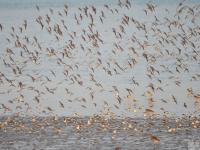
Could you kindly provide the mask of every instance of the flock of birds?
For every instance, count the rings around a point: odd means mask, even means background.
[[[42,8],[36,6],[37,13],[43,14],[36,17],[33,23],[28,20],[24,20],[22,24],[18,26],[12,26],[9,30],[6,24],[0,23],[0,36],[4,31],[7,34],[5,41],[6,49],[1,49],[0,66],[0,96],[1,94],[0,109],[3,114],[17,112],[22,114],[39,111],[42,115],[48,113],[53,114],[58,109],[64,112],[74,103],[80,106],[75,111],[77,115],[81,114],[81,110],[86,109],[97,108],[102,100],[103,107],[110,111],[110,107],[120,110],[124,107],[127,99],[131,102],[127,109],[132,112],[143,111],[145,116],[152,116],[157,113],[153,110],[155,101],[154,96],[157,93],[166,93],[165,88],[170,84],[174,84],[177,89],[183,86],[181,77],[186,75],[188,83],[199,82],[200,78],[200,41],[199,43],[200,31],[199,21],[200,15],[200,4],[192,5],[188,5],[183,2],[179,3],[174,13],[169,9],[165,8],[162,13],[167,14],[159,17],[158,6],[150,2],[146,4],[142,11],[137,13],[151,20],[139,20],[131,12],[134,8],[134,4],[128,0],[123,1],[119,0],[117,5],[112,6],[106,4],[101,7],[92,5],[80,7],[75,10],[66,4],[63,9],[58,10],[50,8],[44,15]],[[186,94],[191,98],[194,103],[195,109],[194,113],[199,114],[200,102],[199,86],[196,88],[189,85],[186,89]],[[137,64],[145,63],[144,73],[146,71],[145,77],[148,82],[145,86],[136,78],[132,72],[137,71]],[[146,108],[137,105],[138,100],[134,98],[135,90],[141,86],[145,88],[142,96],[148,103]],[[120,77],[130,72],[128,87],[122,87],[117,81],[113,83],[113,79]],[[173,101],[174,105],[182,103],[174,94],[168,93]],[[33,27],[38,29],[40,33],[29,34]],[[170,100],[162,98],[159,101],[164,104],[169,103]],[[156,143],[160,140],[151,134],[151,140]],[[11,99],[2,100],[2,97],[8,97],[8,95],[13,95]],[[187,108],[187,103],[184,101],[182,107]],[[117,18],[116,22],[112,24],[112,18]],[[114,103],[109,103],[110,98],[114,99]],[[163,108],[159,108],[165,113],[168,111]],[[101,100],[101,95],[108,99]],[[33,112],[32,107],[36,107]],[[53,98],[53,102],[49,101]],[[58,107],[54,105],[57,103]],[[49,106],[50,103],[54,104]]]

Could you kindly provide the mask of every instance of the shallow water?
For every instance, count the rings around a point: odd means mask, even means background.
[[[48,120],[49,124],[44,127],[44,118],[37,118],[37,123],[31,123],[30,118],[15,118],[15,127],[21,123],[26,127],[22,129],[13,128],[13,124],[9,123],[4,129],[0,129],[0,150],[13,150],[17,149],[24,150],[37,150],[41,149],[46,150],[63,150],[67,149],[74,150],[82,149],[93,150],[97,149],[102,150],[109,150],[114,149],[117,147],[123,150],[149,150],[153,149],[180,150],[192,150],[196,147],[198,150],[200,147],[200,128],[195,128],[189,127],[187,122],[183,122],[182,127],[178,128],[175,133],[169,133],[168,129],[164,128],[163,124],[161,119],[155,119],[151,120],[145,119],[133,119],[129,118],[119,119],[108,119],[100,122],[101,119],[95,118],[97,120],[88,125],[87,122],[89,118],[88,117],[80,118],[68,118],[67,124],[63,123],[63,118],[57,118],[55,122],[50,116],[47,120]],[[154,145],[151,141],[147,133],[151,132],[160,139],[160,142]],[[169,126],[174,128],[175,124],[174,119],[169,120]],[[80,130],[75,129],[77,124],[81,124]],[[102,124],[107,125],[106,128],[102,128]],[[56,132],[55,128],[60,129],[60,131]],[[150,128],[150,124],[155,124]],[[5,119],[1,119],[1,121]]]

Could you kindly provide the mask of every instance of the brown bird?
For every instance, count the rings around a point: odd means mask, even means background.
[[[61,107],[64,108],[64,104],[60,101],[59,102]]]
[[[156,136],[152,134],[149,134],[150,140],[155,144],[156,144],[160,142],[160,139]]]
[[[47,107],[47,108],[49,111],[53,111],[51,107]]]
[[[3,28],[2,24],[0,24],[0,25],[0,29],[2,32]]]
[[[38,12],[40,9],[38,5],[36,5],[36,8]]]

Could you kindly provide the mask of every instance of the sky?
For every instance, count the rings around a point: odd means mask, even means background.
[[[100,111],[104,101],[107,101],[111,105],[115,104],[115,93],[110,94],[108,91],[113,90],[111,86],[115,85],[120,88],[122,96],[126,100],[118,111],[112,106],[112,111],[119,115],[138,116],[130,112],[125,111],[130,103],[124,89],[128,87],[134,89],[134,99],[140,101],[139,105],[146,108],[148,104],[147,99],[141,96],[146,90],[149,82],[152,82],[145,76],[147,64],[144,58],[139,58],[139,62],[134,69],[112,77],[106,76],[102,69],[97,69],[94,75],[98,81],[105,85],[106,90],[102,92],[102,91],[95,87],[94,89],[95,97],[95,101],[90,101],[86,104],[89,109],[84,109],[79,106],[83,104],[79,102],[82,96],[89,99],[90,90],[89,90],[78,85],[72,85],[67,82],[63,81],[63,69],[55,65],[56,59],[50,58],[45,58],[46,54],[41,53],[41,65],[36,65],[32,64],[24,70],[24,74],[32,74],[37,75],[37,73],[43,76],[49,76],[53,81],[45,85],[51,88],[55,88],[58,83],[64,83],[58,86],[58,89],[55,95],[48,94],[40,97],[42,102],[39,106],[33,100],[36,95],[29,90],[21,92],[33,108],[32,112],[29,113],[37,114],[37,110],[42,111],[40,110],[49,106],[54,109],[56,114],[65,115],[70,115],[76,112],[87,115]],[[36,17],[49,13],[48,8],[52,8],[56,11],[62,10],[65,3],[66,3],[73,7],[70,10],[69,17],[65,18],[70,30],[78,32],[77,34],[82,32],[80,27],[73,21],[74,13],[77,12],[78,8],[85,5],[94,5],[101,9],[105,3],[115,7],[118,1],[112,0],[56,0],[4,0],[0,0],[0,23],[2,23],[4,27],[4,31],[0,33],[0,46],[1,60],[0,65],[1,71],[8,75],[11,78],[16,78],[20,81],[24,81],[27,86],[31,85],[30,78],[26,76],[19,77],[21,76],[14,77],[11,71],[3,66],[3,62],[2,59],[9,59],[3,53],[7,46],[18,52],[18,50],[8,44],[5,37],[9,37],[12,26],[19,27],[25,19],[28,20],[28,29],[22,36],[26,35],[30,37],[36,36],[44,47],[51,47],[60,50],[63,46],[63,42],[69,40],[67,36],[61,41],[57,42],[49,35],[45,31],[41,31],[40,27],[35,21]],[[186,113],[193,111],[194,107],[192,99],[186,96],[185,92],[188,87],[194,87],[195,92],[200,92],[199,81],[190,81],[189,77],[196,73],[200,72],[199,64],[193,62],[188,60],[188,65],[192,71],[188,74],[185,73],[177,74],[173,81],[167,79],[170,74],[162,74],[160,77],[164,82],[161,87],[166,88],[166,92],[155,94],[155,110],[159,112],[161,107],[165,107],[170,112],[179,114]],[[112,48],[115,39],[109,31],[118,24],[120,19],[124,14],[133,15],[136,19],[149,24],[154,18],[154,16],[149,17],[145,17],[143,11],[145,3],[150,1],[138,0],[133,2],[134,6],[130,11],[124,10],[113,17],[111,13],[106,14],[107,17],[103,27],[99,22],[95,25],[105,41],[105,44],[101,47],[102,59],[112,63],[115,59],[121,64],[125,65],[130,56],[123,52],[119,55],[114,57],[109,53]],[[94,56],[86,56],[77,49],[74,54],[76,58],[71,62],[66,62],[73,64],[80,63],[80,69],[76,72],[81,75],[83,80],[87,86],[91,87],[93,83],[87,82],[90,71],[88,68],[88,63],[95,61]],[[160,5],[156,14],[161,19],[166,13],[163,8],[168,8],[173,13],[179,1],[169,0],[162,1],[156,0],[155,4]],[[21,98],[17,90],[7,85],[0,85],[0,92],[5,92],[8,88],[13,91],[9,94],[5,94],[0,97],[0,103],[4,103],[7,104],[7,101],[14,98]],[[124,47],[129,46],[130,42],[127,40],[133,33],[139,38],[143,39],[143,33],[139,32],[135,29],[131,27],[127,29],[127,37],[121,42]],[[165,58],[158,61],[160,64],[168,65],[173,67],[174,63],[174,58]],[[135,88],[129,83],[133,75],[140,84],[140,87]],[[64,87],[70,89],[75,93],[73,96],[65,95]],[[176,77],[182,81],[182,86],[177,88],[174,84]],[[175,95],[178,99],[178,105],[175,105],[171,99],[171,94]],[[61,23],[59,15],[52,18],[53,23]],[[39,82],[32,85],[41,90],[45,92],[45,87],[40,87]],[[59,101],[63,101],[66,106],[64,110],[59,107]],[[163,104],[158,100],[164,98],[170,102],[167,104]],[[56,72],[57,77],[55,79],[51,74],[50,69]],[[192,4],[196,3],[200,4],[200,0],[193,0],[188,2]],[[101,106],[96,108],[91,105],[95,102]],[[188,104],[188,110],[183,107],[184,101]],[[40,12],[37,12],[35,7],[36,3],[40,8]],[[75,99],[72,104],[67,102],[68,99]],[[84,22],[81,27],[87,27],[87,22]],[[156,54],[155,49],[150,49],[146,51],[150,51]],[[151,42],[155,42],[157,41],[153,38],[148,40]],[[186,25],[191,26],[190,21]],[[80,40],[74,41],[79,44]],[[18,62],[22,61],[19,57]],[[33,44],[32,50],[35,49]],[[155,85],[160,86],[157,82]],[[15,107],[15,105],[9,107]],[[141,115],[143,113],[137,113]],[[166,47],[170,49],[171,47]]]
[[[94,5],[105,4],[103,3],[110,4],[117,4],[118,0],[55,0],[57,1],[53,0],[0,0],[0,8],[29,8],[36,4],[41,5],[39,6],[44,7],[55,6],[53,7],[61,6],[66,3],[70,4],[71,6],[79,4],[80,5],[90,4]],[[178,3],[181,1],[179,0],[129,0],[132,2],[136,4],[143,4],[149,2],[153,2],[157,4],[173,5]],[[200,0],[188,0],[185,2],[195,3],[199,3],[200,1]]]

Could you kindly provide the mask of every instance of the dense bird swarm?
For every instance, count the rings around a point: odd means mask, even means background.
[[[194,82],[199,83],[200,77],[199,69],[200,67],[200,4],[189,4],[182,2],[177,5],[175,10],[171,12],[170,8],[164,8],[161,13],[164,15],[159,15],[159,7],[154,3],[146,3],[144,7],[137,12],[142,18],[138,18],[132,11],[135,4],[128,0],[124,1],[119,0],[117,5],[105,5],[96,7],[91,5],[75,8],[66,4],[59,10],[50,8],[45,12],[38,6],[36,6],[36,14],[40,14],[34,20],[34,22],[27,20],[19,20],[20,25],[13,25],[9,30],[6,24],[0,22],[0,34],[6,34],[5,39],[5,49],[2,49],[0,60],[0,91],[1,97],[10,97],[0,101],[1,114],[5,115],[14,113],[19,116],[26,114],[49,115],[56,116],[58,110],[62,112],[73,109],[70,115],[81,116],[81,112],[88,111],[93,117],[89,118],[87,123],[77,122],[73,119],[77,131],[92,125],[95,119],[102,115],[104,117],[99,119],[102,123],[101,129],[107,128],[106,117],[115,117],[116,112],[128,112],[133,114],[139,112],[149,119],[157,117],[159,113],[163,115],[164,120],[164,125],[169,132],[176,132],[176,128],[182,127],[178,120],[176,126],[172,128],[167,125],[167,116],[169,112],[165,109],[165,105],[169,104],[176,108],[179,104],[184,109],[188,110],[188,101],[183,101],[178,98],[176,91],[170,92],[169,90],[173,84],[175,90],[185,88],[185,93],[177,93],[181,95],[185,94],[194,108],[191,115],[190,121],[190,127],[199,128],[199,121],[194,116],[199,114],[200,90],[200,86],[194,87],[192,86]],[[27,128],[21,123],[14,123],[11,116],[6,118],[0,123],[0,130],[13,123],[14,128],[21,130]],[[43,120],[41,124],[37,124],[36,118],[32,117],[33,126],[43,127],[49,125],[48,118]],[[148,135],[154,144],[158,143],[160,139],[148,131]],[[126,129],[134,129],[134,123],[125,122]],[[163,107],[160,107],[158,113],[154,105],[161,103]],[[98,110],[98,117],[91,113],[94,110]],[[40,32],[32,33],[33,27]],[[55,132],[58,133],[62,131],[55,127]],[[63,118],[62,122],[67,124],[68,120]],[[138,95],[137,89],[142,89],[142,92]],[[115,20],[114,25],[111,19]],[[118,131],[113,130],[113,134]],[[141,75],[144,79],[139,78]],[[141,99],[145,100],[141,103]]]

